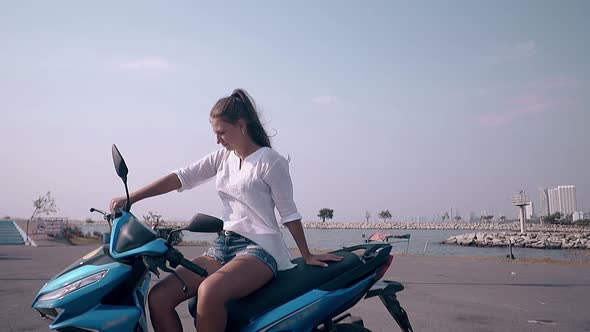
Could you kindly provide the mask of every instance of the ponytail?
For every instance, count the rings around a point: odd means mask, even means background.
[[[210,115],[211,118],[220,118],[226,122],[233,124],[236,124],[240,119],[244,119],[249,137],[253,140],[255,144],[265,147],[271,147],[270,139],[261,122],[254,102],[247,92],[242,89],[235,89],[229,97],[225,97],[218,100],[211,110]]]

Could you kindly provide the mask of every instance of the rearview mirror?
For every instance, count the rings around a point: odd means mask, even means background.
[[[128,169],[126,164],[123,158],[115,144],[113,144],[112,149],[112,156],[115,168],[116,171],[119,177],[126,181],[126,180],[128,173]]]
[[[122,180],[125,186],[126,195],[127,199],[124,211],[130,211],[131,204],[128,187],[127,182],[128,169],[126,164],[123,158],[115,144],[113,144],[112,149],[112,156],[115,168],[118,175]]]
[[[190,224],[184,229],[192,232],[215,233],[220,232],[223,228],[223,221],[215,217],[204,214],[199,213],[192,218]]]

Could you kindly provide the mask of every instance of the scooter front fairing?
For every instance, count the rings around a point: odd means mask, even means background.
[[[147,321],[145,315],[145,300],[151,277],[142,262],[141,256],[154,256],[163,255],[168,248],[164,240],[156,237],[154,232],[130,213],[124,211],[119,213],[113,224],[113,230],[110,239],[111,243],[99,247],[76,262],[45,284],[33,302],[33,307],[39,311],[41,315],[52,320],[50,329],[59,329],[69,327],[77,327],[101,331],[132,331],[138,324],[147,332]]]

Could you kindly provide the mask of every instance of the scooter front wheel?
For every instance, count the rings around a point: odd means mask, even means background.
[[[342,324],[337,324],[335,325],[333,330],[331,331],[338,332],[371,332],[371,331],[359,325],[353,324],[348,324],[340,323]]]

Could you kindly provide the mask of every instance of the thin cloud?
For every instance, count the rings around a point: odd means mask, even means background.
[[[480,115],[477,117],[477,121],[481,126],[488,127],[497,127],[506,125],[512,122],[513,118],[508,114],[503,114],[497,113],[499,114],[486,114]]]
[[[505,103],[506,105],[506,110],[493,113],[482,114],[477,116],[476,120],[481,126],[488,127],[495,127],[506,126],[511,124],[519,119],[524,117],[528,118],[547,111],[555,104],[545,96],[536,94],[520,94],[509,98]]]
[[[546,98],[542,95],[532,94],[525,94],[523,95],[516,96],[511,100],[511,104],[514,113],[519,114],[540,113],[546,111],[550,107],[552,103]]]
[[[312,98],[312,102],[315,104],[324,105],[332,105],[336,103],[337,103],[337,97],[335,96],[323,95],[325,96],[319,96]]]
[[[551,79],[532,81],[525,84],[525,88],[535,90],[555,90],[565,88],[575,88],[577,83],[574,79],[562,78],[556,79]]]
[[[536,53],[536,47],[535,42],[531,41],[525,41],[527,42],[522,42],[515,45],[510,49],[508,50],[507,57],[510,59],[519,60],[533,57]]]
[[[500,63],[507,62],[515,62],[524,61],[529,59],[533,57],[537,54],[537,47],[534,41],[529,40],[529,41],[520,42],[515,44],[502,47],[494,52],[495,54],[490,57],[495,62]]]
[[[118,64],[120,68],[127,70],[138,70],[159,71],[163,71],[171,69],[174,67],[171,63],[164,59],[159,57],[146,57]]]
[[[490,90],[482,88],[478,89],[477,89],[476,93],[478,94],[476,95],[482,96],[486,96],[490,94]]]

